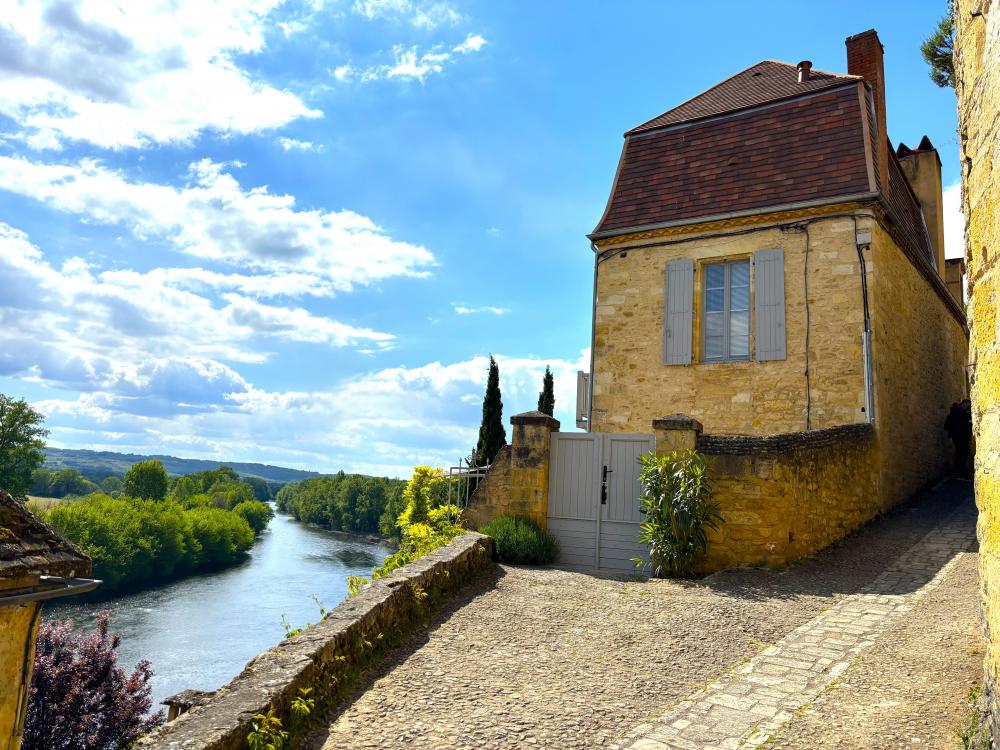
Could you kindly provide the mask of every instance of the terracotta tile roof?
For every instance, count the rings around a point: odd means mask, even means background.
[[[595,231],[595,235],[713,215],[869,192],[865,137],[857,80],[853,84],[765,107],[683,126],[637,133],[627,136],[618,175],[605,214]]]
[[[932,265],[934,254],[919,203],[902,171],[898,159],[888,143],[889,153],[889,188],[886,197],[891,209],[891,215],[903,237],[903,241],[908,242],[913,250]]]
[[[642,132],[669,125],[700,119],[822,90],[859,80],[857,76],[835,74],[812,69],[809,80],[799,83],[797,67],[787,63],[769,60],[765,60],[721,82],[682,104],[632,129],[629,134]]]
[[[40,520],[8,494],[0,490],[0,578],[13,577],[33,573],[69,577],[90,575],[92,561],[77,547]]]

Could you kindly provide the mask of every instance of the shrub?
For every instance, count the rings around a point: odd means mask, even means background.
[[[118,665],[120,634],[109,633],[107,613],[98,616],[96,629],[88,634],[73,631],[71,622],[43,622],[38,628],[33,675],[29,691],[28,706],[22,750],[126,750],[139,738],[163,722],[163,711],[147,716],[152,705],[150,681],[153,675],[148,661],[140,661],[130,676]]]
[[[446,481],[442,470],[425,466],[416,466],[412,477],[403,492],[403,498],[406,503],[406,507],[397,520],[397,526],[404,531],[407,526],[426,521],[430,510],[435,504],[439,504],[442,490],[446,490]]]
[[[480,531],[493,539],[497,557],[501,563],[544,565],[554,562],[558,554],[558,544],[555,538],[531,519],[508,516],[503,516],[492,520],[480,527]]]
[[[196,508],[187,512],[191,519],[194,536],[202,548],[201,559],[202,563],[209,566],[216,566],[232,561],[252,546],[255,538],[252,530],[248,523],[236,514],[217,508]]]
[[[171,499],[163,501],[137,499],[129,497],[113,498],[99,493],[51,508],[44,517],[59,531],[81,547],[93,559],[94,575],[104,581],[103,591],[113,591],[121,587],[145,584],[200,568],[217,566],[234,561],[254,543],[254,531],[241,514],[198,504],[188,509]]]
[[[267,526],[273,515],[271,508],[265,503],[255,500],[239,502],[232,510],[237,515],[244,519],[253,531],[255,536],[259,535]]]
[[[649,564],[653,576],[660,577],[689,575],[707,550],[707,531],[717,528],[722,519],[718,505],[711,497],[705,457],[692,449],[659,457],[653,451],[639,458],[642,467],[639,477],[643,490],[640,500],[640,509],[646,518],[640,526],[639,541],[650,547],[651,559],[633,558],[637,567],[642,568]]]
[[[446,544],[465,530],[461,525],[457,510],[446,506],[431,507],[431,502],[440,501],[440,488],[445,484],[442,470],[418,465],[403,494],[408,500],[408,504],[395,522],[401,533],[401,539],[396,552],[385,558],[382,565],[373,569],[370,581],[376,580]],[[369,579],[358,576],[348,576],[349,594],[353,596],[369,583]]]

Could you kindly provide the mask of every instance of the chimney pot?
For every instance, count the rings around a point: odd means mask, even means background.
[[[810,80],[812,63],[808,60],[803,60],[797,64],[798,78],[799,83]]]

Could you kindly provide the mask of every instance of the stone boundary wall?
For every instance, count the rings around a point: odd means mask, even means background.
[[[289,707],[301,688],[312,688],[317,703],[312,715],[321,716],[331,706],[354,674],[378,655],[387,646],[399,640],[429,615],[435,604],[473,578],[492,567],[492,539],[472,531],[383,578],[329,612],[323,620],[254,658],[236,678],[222,688],[209,700],[149,735],[137,746],[143,750],[245,750],[254,715],[275,709],[287,730],[291,725]]]
[[[477,529],[483,524],[495,518],[510,514],[510,504],[511,445],[505,445],[498,453],[485,476],[478,484],[462,514],[462,521],[468,528]]]
[[[851,441],[868,441],[873,434],[873,427],[866,423],[859,423],[806,432],[796,432],[767,436],[749,436],[745,435],[723,436],[702,435],[698,438],[698,450],[708,455],[747,455],[759,457],[774,457],[798,450],[810,450],[828,447]]]
[[[711,458],[710,478],[713,496],[720,504],[723,521],[718,530],[710,533],[708,553],[702,568],[708,572],[735,565],[782,565],[813,554],[848,534],[885,509],[880,495],[878,447],[874,429],[869,424],[854,424],[803,433],[791,433],[765,437],[743,436],[698,436],[698,448]]]

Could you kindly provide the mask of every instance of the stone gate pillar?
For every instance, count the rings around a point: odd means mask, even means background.
[[[655,448],[658,456],[662,456],[674,451],[697,450],[698,439],[703,430],[703,425],[697,420],[684,414],[674,414],[652,420],[652,425],[655,435]]]
[[[537,410],[516,415],[511,418],[513,433],[511,446],[510,499],[510,512],[514,515],[532,518],[542,527],[546,527],[550,457],[550,434],[559,430],[560,422],[548,415]]]

